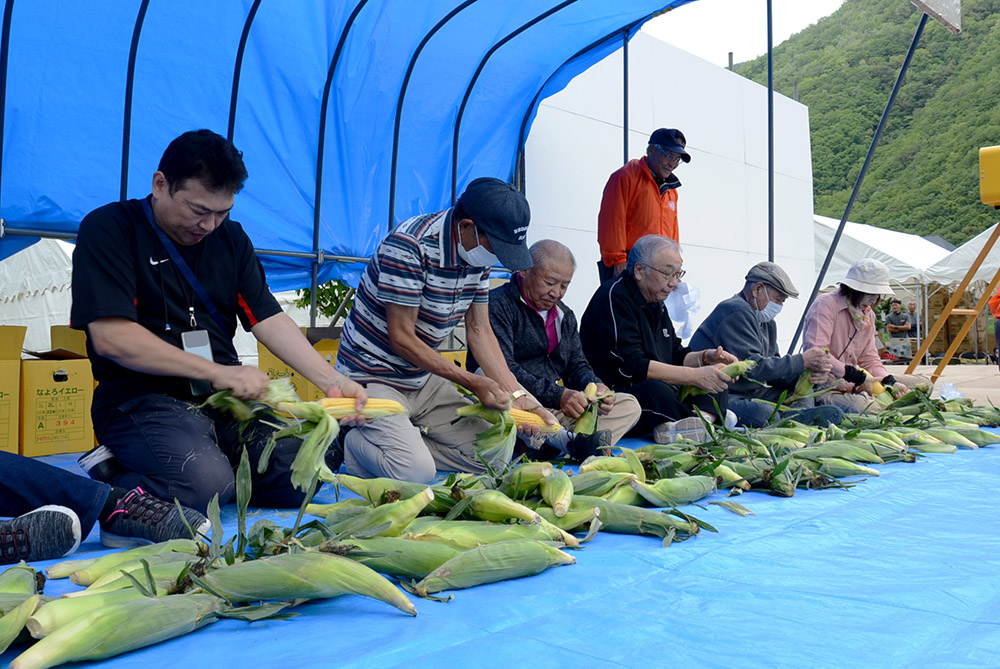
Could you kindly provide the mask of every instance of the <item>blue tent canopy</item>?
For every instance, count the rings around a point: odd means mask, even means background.
[[[234,209],[258,249],[299,254],[295,256],[261,255],[273,290],[308,286],[313,256],[368,257],[390,226],[414,214],[446,208],[469,181],[482,175],[513,179],[516,162],[539,102],[621,45],[651,16],[691,0],[539,0],[513,3],[506,0],[296,0],[246,0],[226,2],[123,0],[6,0],[0,56],[2,147],[0,154],[0,213],[8,232],[0,238],[0,259],[37,240],[23,231],[55,236],[72,235],[86,212],[115,199],[145,196],[161,152],[172,138],[191,128],[207,127],[230,136],[244,154],[250,178]],[[318,279],[349,278],[359,265],[330,262],[318,264]]]

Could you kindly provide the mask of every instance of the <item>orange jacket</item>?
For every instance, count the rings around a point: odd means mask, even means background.
[[[996,319],[1000,319],[1000,287],[998,287],[998,291],[990,298],[988,302],[988,306],[991,312],[992,316]]]
[[[680,183],[675,176],[671,178],[671,188],[661,196],[659,188],[644,158],[630,160],[626,165],[611,174],[604,190],[598,220],[598,240],[604,264],[609,267],[626,261],[628,252],[639,238],[648,234],[658,234],[680,241],[677,219],[677,187]]]

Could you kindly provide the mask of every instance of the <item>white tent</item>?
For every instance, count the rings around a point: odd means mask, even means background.
[[[68,325],[71,302],[71,259],[74,245],[60,240],[44,239],[0,262],[0,325],[28,325],[24,347],[29,350],[41,351],[49,349],[49,325]]]
[[[925,282],[935,282],[945,285],[956,283],[962,280],[970,267],[995,229],[995,224],[950,253],[946,257],[927,267],[924,274]],[[976,273],[973,280],[978,281],[989,282],[1000,269],[1000,245],[993,247]]]

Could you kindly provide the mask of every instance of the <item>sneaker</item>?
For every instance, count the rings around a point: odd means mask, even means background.
[[[60,558],[73,552],[78,548],[81,540],[81,527],[79,518],[74,511],[66,507],[54,505],[47,505],[12,519],[0,521],[0,564],[16,563],[22,560],[29,561],[44,560]]]
[[[612,444],[611,434],[610,430],[598,430],[589,435],[581,434],[575,434],[568,444],[568,450],[570,458],[578,462],[582,462],[588,457],[599,455],[606,455]]]
[[[661,444],[672,443],[682,438],[700,443],[706,441],[708,435],[701,418],[697,416],[692,416],[675,421],[666,422],[656,426],[653,431],[654,441]]]
[[[91,479],[102,482],[110,483],[112,478],[120,469],[117,460],[109,449],[105,446],[101,445],[94,448],[78,458],[78,463],[81,468]]]
[[[177,506],[149,495],[138,487],[124,496],[118,503],[114,511],[100,523],[102,545],[111,548],[119,548],[160,542],[180,538],[192,538],[182,519]],[[201,512],[182,506],[184,517],[197,534],[207,535],[211,527],[210,522]]]

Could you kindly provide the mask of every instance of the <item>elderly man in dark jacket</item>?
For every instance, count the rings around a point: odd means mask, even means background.
[[[701,419],[694,416],[693,406],[697,406],[708,418],[720,421],[726,418],[727,390],[732,379],[719,368],[738,359],[720,347],[698,351],[685,347],[677,336],[663,301],[677,286],[685,273],[679,245],[674,240],[658,235],[645,235],[638,240],[629,253],[625,272],[602,285],[593,296],[582,318],[581,339],[584,353],[596,372],[616,390],[633,394],[642,407],[642,415],[632,432],[636,435],[647,434],[660,424],[675,422],[678,430],[700,427]],[[689,385],[708,392],[680,401],[679,387]]]
[[[778,350],[775,319],[788,297],[797,298],[798,293],[786,272],[774,263],[765,261],[753,266],[745,277],[746,284],[741,292],[719,304],[699,327],[691,340],[691,347],[708,347],[721,346],[742,360],[754,360],[757,364],[754,370],[730,387],[729,407],[744,425],[757,428],[766,425],[775,408],[765,403],[752,401],[756,398],[776,403],[783,391],[790,397],[801,374],[806,370],[812,372],[811,379],[817,383],[824,383],[831,369],[830,354],[825,349],[814,347],[800,354],[780,356]],[[786,405],[795,412],[781,411],[783,417],[793,413],[795,418],[804,422],[839,423],[843,412],[832,405],[814,408],[814,399],[802,399]]]
[[[531,268],[515,274],[510,282],[491,291],[489,305],[491,325],[510,368],[518,382],[554,414],[567,431],[550,439],[549,443],[579,459],[614,444],[633,427],[640,415],[640,408],[634,397],[623,393],[603,400],[598,408],[597,431],[592,435],[570,435],[577,421],[589,404],[583,391],[589,383],[595,383],[599,396],[609,390],[589,365],[582,351],[575,315],[562,301],[576,268],[574,256],[565,245],[553,240],[543,240],[533,244],[530,250],[533,263]],[[466,361],[471,370],[476,367],[475,359]]]

